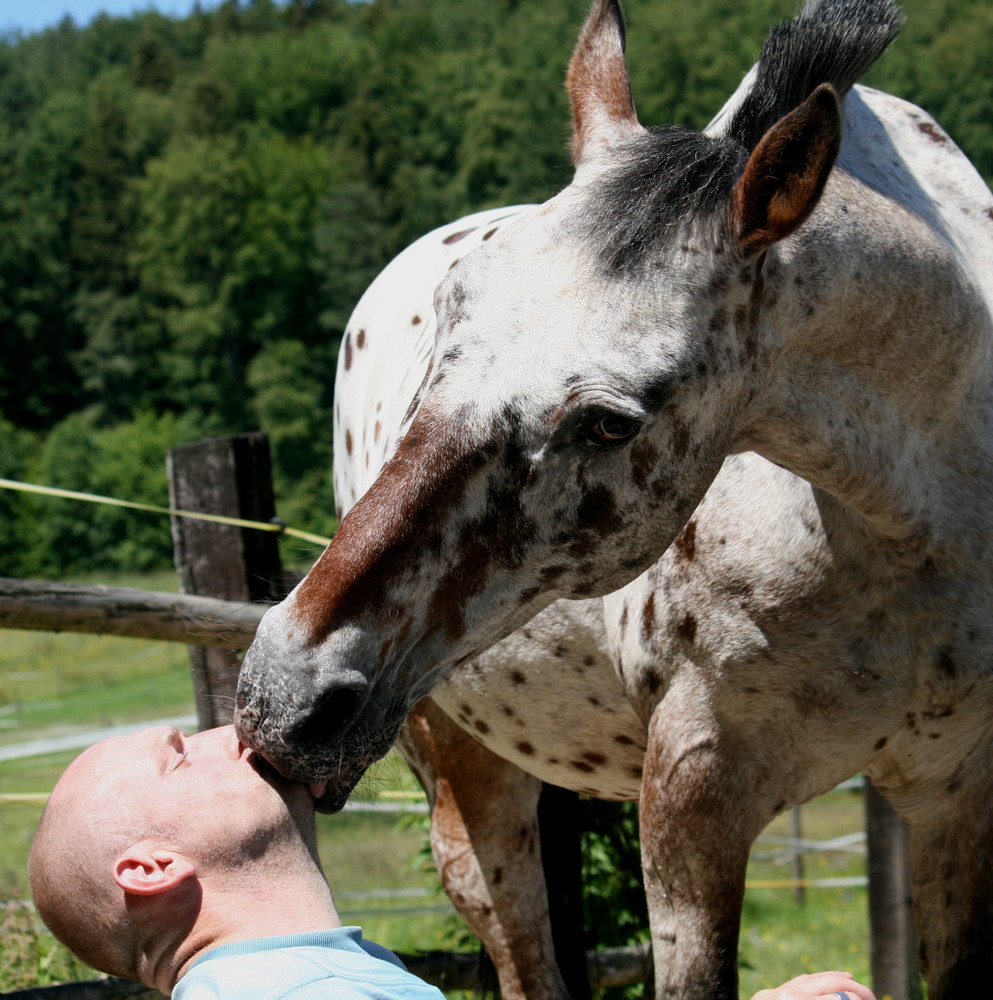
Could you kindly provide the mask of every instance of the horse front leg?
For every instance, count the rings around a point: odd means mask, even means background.
[[[569,997],[556,961],[541,857],[537,811],[542,782],[481,746],[426,697],[409,714],[399,743],[405,757],[427,792],[431,803],[431,840],[433,856],[445,888],[456,909],[483,944],[496,969],[502,1000],[565,1000]]]
[[[993,786],[993,749],[988,746],[974,752],[959,768],[937,784],[933,794],[926,796],[885,793],[909,821],[911,840],[912,891],[918,928],[920,958],[929,1000],[970,1000],[988,990],[993,982],[993,808],[990,803],[990,790]]]
[[[737,1000],[737,946],[749,848],[757,830],[741,781],[741,776],[719,733],[703,730],[695,733],[692,714],[681,715],[657,708],[651,720],[640,804],[640,824],[643,866],[652,937],[655,971],[655,1000]]]

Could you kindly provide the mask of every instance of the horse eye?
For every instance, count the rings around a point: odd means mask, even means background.
[[[606,415],[587,429],[587,438],[590,442],[600,444],[611,444],[620,443],[627,440],[636,434],[640,427],[638,422],[619,415]]]

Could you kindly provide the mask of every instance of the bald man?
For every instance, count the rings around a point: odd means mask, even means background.
[[[363,939],[360,927],[342,927],[317,857],[313,801],[325,790],[286,779],[239,741],[232,726],[190,736],[169,727],[152,728],[96,743],[69,766],[54,789],[33,842],[29,864],[32,891],[39,914],[58,939],[93,968],[137,980],[179,1000],[330,1000],[442,1000],[439,991],[407,972],[391,952]],[[799,977],[777,989],[761,991],[754,1000],[874,1000],[872,992],[845,973],[829,972]]]

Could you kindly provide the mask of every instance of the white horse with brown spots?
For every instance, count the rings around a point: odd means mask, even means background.
[[[820,0],[770,35],[755,69],[707,133],[640,127],[630,97],[616,0],[599,0],[584,29],[570,67],[576,173],[572,184],[542,207],[519,214],[436,279],[433,342],[383,417],[378,436],[391,455],[377,475],[376,426],[338,421],[362,464],[369,448],[369,483],[326,552],[288,600],[268,613],[242,670],[236,717],[243,738],[291,776],[330,782],[324,807],[338,809],[365,768],[392,745],[409,710],[429,692],[449,716],[533,774],[625,796],[638,766],[643,860],[659,997],[725,999],[736,995],[736,944],[748,846],[774,815],[864,769],[910,823],[924,973],[932,1000],[971,996],[993,977],[993,689],[991,620],[993,443],[993,197],[956,147],[920,109],[853,83],[896,34],[900,16],[888,0]],[[394,345],[415,325],[408,309],[399,307]],[[500,640],[515,663],[504,675],[491,647]],[[568,690],[590,684],[592,715]]]

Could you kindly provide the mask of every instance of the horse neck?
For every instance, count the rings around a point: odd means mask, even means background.
[[[989,313],[951,246],[915,217],[843,174],[833,182],[813,223],[766,263],[767,296],[763,326],[770,349],[766,359],[768,376],[739,442],[802,477],[857,511],[878,537],[894,540],[961,533],[975,528],[975,519],[985,517],[985,502],[963,512],[961,500],[993,486],[990,422],[993,418],[993,370]]]

